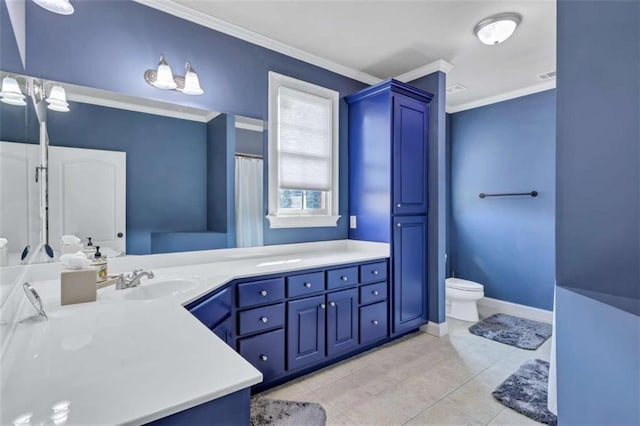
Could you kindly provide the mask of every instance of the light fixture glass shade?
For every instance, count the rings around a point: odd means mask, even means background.
[[[514,13],[504,13],[487,18],[476,25],[474,32],[481,42],[488,45],[496,45],[503,42],[512,36],[522,19],[521,15]]]
[[[65,89],[61,86],[56,85],[52,87],[49,95],[46,99],[47,105],[47,109],[60,112],[69,112],[68,103],[66,99],[66,94]]]
[[[22,92],[16,79],[8,76],[2,79],[2,85],[0,91],[0,102],[7,104],[19,106],[26,106],[25,97]]]
[[[166,61],[164,55],[161,55],[160,61],[157,70],[156,75],[156,79],[151,83],[156,87],[162,89],[176,89],[177,85],[174,79],[173,73],[170,66]]]
[[[67,0],[34,0],[34,3],[47,10],[54,13],[64,15],[70,15],[74,13],[74,8],[72,4]]]
[[[181,90],[183,94],[190,95],[202,95],[204,92],[200,85],[199,78],[196,72],[191,66],[189,62],[186,63],[185,69],[184,86]]]

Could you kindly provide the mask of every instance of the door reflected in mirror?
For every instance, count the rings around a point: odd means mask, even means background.
[[[45,253],[34,253],[41,246],[51,247],[56,261],[62,253],[83,249],[89,252],[97,247],[107,257],[239,247],[263,245],[264,215],[263,197],[264,185],[263,155],[266,135],[262,120],[128,96],[96,89],[35,79],[36,83],[43,84],[45,95],[55,85],[65,89],[69,112],[47,110],[45,100],[28,95],[29,77],[12,74],[27,97],[25,106],[0,103],[0,266],[14,265],[24,262],[53,260]],[[46,122],[46,141],[41,137],[40,122]],[[0,78],[9,76],[0,70]]]

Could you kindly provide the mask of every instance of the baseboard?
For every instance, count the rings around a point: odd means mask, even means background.
[[[514,303],[486,297],[478,301],[478,308],[481,318],[496,313],[502,313],[529,319],[552,324],[553,312],[547,310],[536,308]]]
[[[429,323],[420,327],[420,330],[428,334],[438,337],[442,337],[448,334],[448,325],[446,321],[442,323],[427,322]]]

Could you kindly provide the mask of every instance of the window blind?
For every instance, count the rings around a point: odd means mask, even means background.
[[[278,90],[278,132],[279,188],[320,191],[329,191],[331,187],[332,165],[332,103],[330,99],[281,86]]]

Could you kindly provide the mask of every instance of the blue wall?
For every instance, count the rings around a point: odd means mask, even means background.
[[[458,277],[482,283],[488,297],[544,309],[552,309],[555,263],[554,237],[555,225],[555,90],[531,95],[458,113],[451,115],[451,128],[452,252],[451,267]],[[526,192],[538,190],[538,197],[479,198],[478,193]]]
[[[558,397],[559,423],[569,425],[597,424],[620,425],[640,424],[640,360],[640,144],[640,1],[582,2],[559,0],[557,4],[557,58],[557,190],[556,273],[557,281]]]
[[[99,88],[141,97],[200,107],[204,109],[263,119],[267,118],[268,71],[274,71],[339,91],[341,97],[364,88],[365,84],[312,65],[155,10],[132,1],[116,1],[97,0],[75,4],[75,13],[70,16],[55,15],[27,1],[27,74],[55,80]],[[347,151],[347,109],[345,101],[340,101],[340,190],[340,213],[342,217],[337,228],[283,229],[268,229],[265,235],[265,244],[341,239],[347,237],[348,194]],[[156,67],[160,53],[165,53],[170,63],[178,72],[186,61],[191,61],[198,73],[206,95],[191,97],[175,92],[158,90],[146,84],[142,77],[144,70]],[[14,68],[14,64],[8,62],[1,67],[11,71],[23,71]],[[3,37],[12,31],[4,25],[0,30]]]

